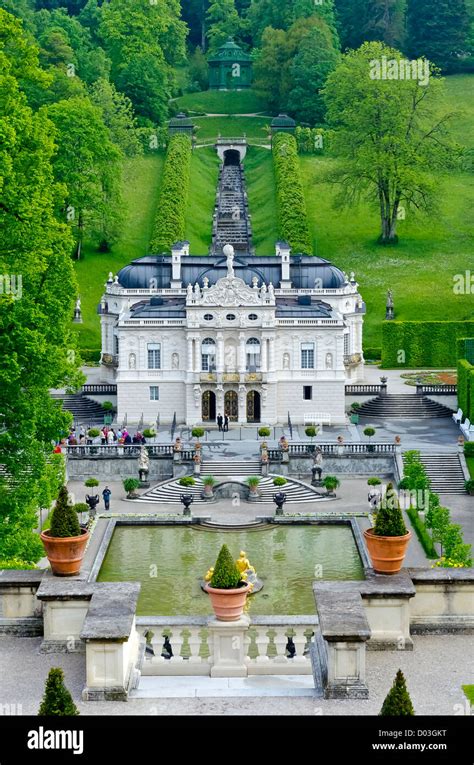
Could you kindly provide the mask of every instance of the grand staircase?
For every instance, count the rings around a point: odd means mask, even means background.
[[[225,461],[221,460],[203,460],[201,467],[201,476],[207,476],[211,475],[217,478],[225,477],[229,478],[231,477],[246,478],[252,476],[261,476],[261,463],[259,459],[251,459],[247,460],[241,459],[229,459]]]
[[[435,453],[421,452],[420,457],[430,481],[433,492],[440,494],[466,494],[464,486],[465,479],[458,453],[437,454]]]
[[[61,400],[63,409],[67,410],[73,414],[75,425],[83,424],[86,425],[103,424],[104,418],[104,411],[100,404],[85,396],[81,393],[76,394],[53,394],[53,398],[57,400]]]
[[[182,494],[190,494],[194,497],[193,505],[209,505],[208,501],[201,497],[204,487],[202,479],[196,477],[194,486],[184,487],[179,484],[179,479],[174,479],[160,484],[141,495],[134,502],[135,504],[144,503],[155,503],[181,505],[180,498]],[[274,506],[273,495],[278,492],[283,491],[287,497],[286,504],[305,503],[312,503],[326,499],[309,485],[289,478],[287,484],[281,487],[273,485],[273,476],[270,477],[261,478],[259,489],[260,496],[257,502]],[[211,474],[221,482],[215,471]],[[237,477],[233,475],[230,479],[237,480]],[[245,475],[255,475],[258,473],[254,472]],[[208,475],[204,472],[203,476]]]
[[[359,416],[370,418],[382,418],[421,419],[447,417],[451,417],[453,410],[425,396],[413,394],[390,394],[383,396],[379,396],[364,403],[358,411]]]

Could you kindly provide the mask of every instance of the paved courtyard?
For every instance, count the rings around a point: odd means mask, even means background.
[[[81,691],[85,684],[85,656],[76,654],[38,654],[41,638],[0,638],[0,675],[2,679],[0,704],[21,705],[22,714],[36,714],[41,700],[45,680],[50,667],[57,666],[64,668],[66,682],[81,713],[87,715],[295,715],[377,715],[399,667],[404,673],[417,715],[453,715],[468,714],[468,707],[461,686],[474,681],[474,662],[472,650],[472,635],[444,635],[414,638],[413,652],[393,651],[372,651],[367,653],[367,678],[370,696],[369,700],[329,701],[310,697],[250,695],[244,697],[131,699],[127,702],[81,702]],[[259,677],[263,688],[267,680]],[[187,678],[191,685],[194,678]]]

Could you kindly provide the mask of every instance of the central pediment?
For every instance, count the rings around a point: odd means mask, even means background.
[[[250,288],[242,279],[235,277],[226,277],[218,280],[215,285],[208,287],[206,286],[197,293],[194,291],[188,294],[187,305],[225,307],[253,306],[266,304],[274,302],[274,297],[272,300],[266,289],[262,290],[257,287]]]

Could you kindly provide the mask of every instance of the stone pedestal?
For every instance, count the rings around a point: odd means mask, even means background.
[[[195,475],[199,476],[201,473],[201,463],[196,463],[195,461],[194,466],[194,475]]]
[[[212,649],[213,663],[211,670],[211,677],[246,677],[248,673],[247,666],[245,662],[246,644],[245,638],[248,632],[250,622],[247,616],[242,616],[238,621],[230,622],[219,621],[213,618],[209,620],[208,625]]]
[[[289,452],[287,451],[283,451],[281,456],[281,460],[282,464],[289,464]]]
[[[263,477],[267,477],[269,472],[269,463],[267,462],[263,462],[261,465],[261,474]]]
[[[357,698],[364,699],[368,698],[368,688],[365,681],[365,643],[348,641],[327,642],[328,662],[328,670],[327,685],[325,691],[325,698],[332,699]]]

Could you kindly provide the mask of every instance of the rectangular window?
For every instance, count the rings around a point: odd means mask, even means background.
[[[314,369],[314,343],[305,343],[301,345],[301,369]]]
[[[159,386],[150,386],[150,400],[153,401],[158,401],[159,399]]]
[[[303,399],[306,400],[312,400],[312,386],[303,386]]]
[[[161,344],[148,344],[147,348],[148,354],[148,369],[161,369]]]
[[[119,354],[119,339],[115,334],[114,336],[114,354],[117,355]]]
[[[344,335],[344,355],[349,357],[350,353],[350,334],[348,333]]]

